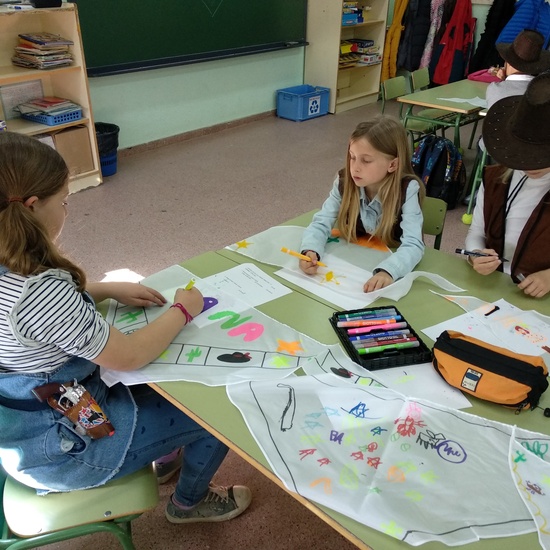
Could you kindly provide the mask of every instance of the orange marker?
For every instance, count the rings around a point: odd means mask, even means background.
[[[283,252],[291,255],[303,260],[308,261],[312,261],[310,257],[306,255],[297,252],[289,249],[285,247],[282,247],[281,250]],[[323,263],[319,261],[318,260],[317,265],[324,267],[328,267]]]

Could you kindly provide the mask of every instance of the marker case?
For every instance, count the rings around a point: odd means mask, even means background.
[[[416,332],[395,306],[378,306],[377,307],[335,312],[329,319],[344,348],[352,360],[366,369],[373,370],[431,362],[432,358],[431,352]],[[364,313],[367,315],[375,311],[379,311],[382,309],[387,309],[395,311],[395,315],[400,315],[403,321],[407,323],[407,329],[411,331],[409,336],[417,338],[420,343],[418,347],[399,350],[395,349],[385,350],[378,353],[374,353],[367,355],[360,355],[352,343],[349,337],[354,335],[348,335],[347,328],[337,326],[340,316],[345,315]],[[374,334],[384,332],[384,330],[380,329],[371,332],[370,334]],[[390,318],[394,315],[388,315]]]

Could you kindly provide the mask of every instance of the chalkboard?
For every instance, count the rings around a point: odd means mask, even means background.
[[[306,44],[307,0],[76,0],[80,22],[85,57],[89,76],[116,74],[198,62],[302,46]]]

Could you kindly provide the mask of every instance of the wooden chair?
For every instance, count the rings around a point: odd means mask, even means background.
[[[430,197],[425,197],[422,204],[423,222],[423,233],[430,235],[435,236],[434,248],[438,250],[440,249],[442,236],[444,227],[447,208],[447,203],[441,199]]]
[[[404,76],[399,76],[385,80],[381,83],[382,113],[384,113],[388,101],[393,100],[408,93],[407,86],[407,82]],[[423,135],[433,133],[434,131],[434,125],[428,122],[409,120],[405,123],[405,127],[411,136],[413,149],[415,144]],[[400,120],[403,121],[403,108],[404,104],[400,102],[399,115]]]
[[[3,501],[0,507],[0,550],[16,550],[29,549],[98,532],[109,532],[115,536],[125,550],[134,550],[131,531],[131,522],[144,512],[154,508],[158,502],[158,485],[156,476],[151,466],[135,473],[112,481],[98,488],[62,493],[51,493],[44,496],[38,496],[35,490],[19,483],[9,476],[0,468],[0,494],[3,494]]]
[[[429,88],[430,83],[430,79],[428,66],[411,72],[410,75],[410,83],[412,93]],[[430,108],[426,108],[414,113],[418,116],[425,117],[433,120],[435,125],[437,125],[437,120],[444,121],[452,120],[455,116],[454,114],[442,109]],[[476,132],[479,119],[479,115],[477,114],[464,118],[459,125],[473,124],[472,132],[470,136],[468,147],[470,149],[472,148],[473,140]],[[449,126],[439,125],[442,131],[442,135],[445,136],[445,129]]]

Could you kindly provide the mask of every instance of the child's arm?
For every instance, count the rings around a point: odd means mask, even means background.
[[[337,176],[329,195],[325,201],[320,211],[314,215],[312,221],[304,231],[300,248],[300,252],[305,251],[305,254],[317,260],[320,259],[324,251],[325,245],[333,227],[334,223],[337,218],[341,203],[341,196],[338,187],[339,180]],[[317,266],[300,259],[300,268],[305,272],[309,274],[314,274],[317,270]]]
[[[162,353],[187,323],[187,316],[178,308],[172,307],[159,317],[144,327],[129,334],[124,334],[113,327],[109,328],[109,337],[107,343],[101,352],[92,361],[107,369],[125,371],[136,370],[148,364]],[[203,296],[195,286],[190,290],[177,289],[173,302],[182,305],[193,318],[201,312],[204,305]]]
[[[402,214],[401,227],[402,231],[401,244],[393,254],[378,264],[373,271],[375,274],[380,270],[387,272],[394,281],[411,272],[422,258],[425,247],[422,236],[422,232],[423,218],[418,196],[419,188],[419,183],[415,180],[411,180],[407,186],[406,197],[402,207]]]
[[[86,289],[97,304],[106,299],[111,298],[123,304],[134,306],[147,307],[155,305],[160,306],[166,304],[166,299],[156,290],[141,284],[126,282],[107,282],[103,283],[89,283]]]

